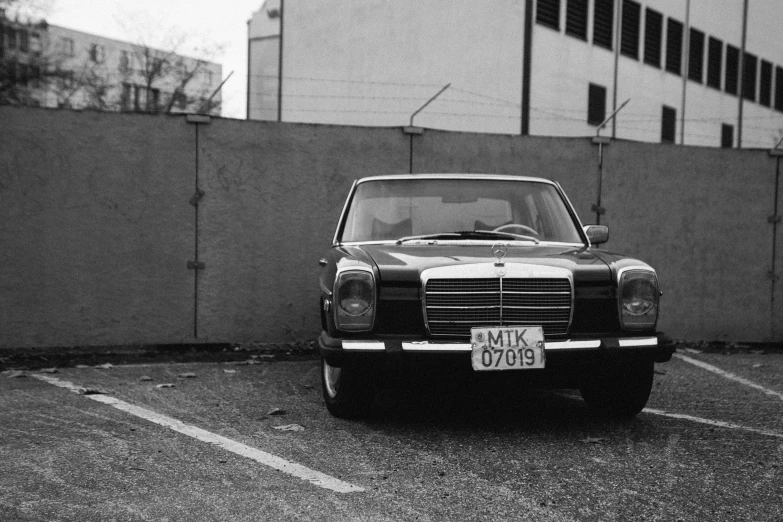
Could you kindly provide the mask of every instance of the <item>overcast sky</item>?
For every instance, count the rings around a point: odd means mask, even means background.
[[[246,102],[247,64],[247,23],[253,12],[259,9],[264,0],[130,0],[48,0],[48,8],[41,14],[49,23],[110,38],[145,43],[154,47],[167,37],[187,33],[192,38],[182,49],[181,54],[191,55],[188,49],[203,42],[226,45],[225,52],[214,60],[222,65],[224,78],[233,70],[233,74],[223,88],[223,116],[244,119]]]

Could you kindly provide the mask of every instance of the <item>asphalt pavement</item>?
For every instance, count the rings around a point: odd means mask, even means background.
[[[152,361],[117,359],[21,371],[11,368],[0,374],[0,520],[151,520],[433,520],[542,520],[783,521],[783,352],[752,350],[704,351],[681,347],[670,362],[656,365],[655,385],[647,409],[633,420],[615,421],[592,417],[577,394],[572,391],[483,389],[450,375],[435,375],[382,391],[369,418],[355,422],[331,417],[322,405],[318,360],[311,355],[242,353],[223,361]]]

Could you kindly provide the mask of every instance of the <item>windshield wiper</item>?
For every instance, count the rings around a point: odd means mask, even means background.
[[[449,232],[447,233],[440,233],[420,235],[412,236],[408,236],[400,238],[396,241],[396,244],[401,244],[408,241],[422,240],[435,239],[457,239],[461,237],[459,232]]]
[[[408,241],[420,240],[453,239],[506,239],[531,241],[538,245],[539,240],[535,237],[505,232],[499,232],[483,230],[475,230],[471,231],[461,231],[414,236],[409,236],[398,239],[396,244],[401,244]]]

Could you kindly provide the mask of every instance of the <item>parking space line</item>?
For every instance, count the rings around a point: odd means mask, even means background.
[[[644,408],[642,411],[646,413],[673,418],[682,420],[686,420],[723,428],[742,430],[783,439],[783,433],[768,430],[749,427],[731,423],[703,418],[690,415],[665,412],[666,411],[650,408]]]
[[[675,353],[673,356],[679,359],[716,374],[728,379],[733,380],[740,383],[763,392],[763,393],[777,398],[783,401],[783,393],[771,390],[744,378],[730,372],[725,371],[717,367],[690,357],[680,354]]]
[[[363,488],[343,481],[325,474],[216,434],[178,420],[126,402],[108,395],[98,394],[83,395],[95,401],[111,406],[117,409],[170,429],[201,441],[215,445],[236,454],[253,460],[264,465],[309,482],[317,486],[340,493],[364,492]],[[70,382],[39,374],[31,374],[34,378],[65,389],[78,394],[84,394],[84,389]]]

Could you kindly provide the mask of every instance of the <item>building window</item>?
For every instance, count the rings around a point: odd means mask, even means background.
[[[667,26],[666,61],[666,71],[678,75],[682,74],[681,68],[682,56],[683,24],[673,19],[667,19]]]
[[[726,124],[722,124],[721,135],[721,148],[732,148],[734,143],[733,136],[733,125]]]
[[[611,50],[613,47],[613,32],[614,10],[614,0],[595,0],[594,6],[593,29],[593,44]]]
[[[587,0],[567,0],[566,9],[566,19],[565,30],[566,34],[573,36],[582,40],[587,40],[587,27],[588,5]]]
[[[187,96],[181,91],[179,90],[174,92],[172,96],[173,98],[173,102],[174,106],[181,110],[185,110],[187,108],[188,102]]]
[[[23,86],[27,87],[29,83],[30,76],[30,72],[29,68],[27,64],[19,64],[18,74],[19,72],[18,83]]]
[[[645,18],[644,58],[644,63],[660,68],[661,63],[663,14],[648,8],[647,7]]]
[[[74,41],[70,38],[62,38],[61,42],[62,46],[63,54],[68,57],[74,57]]]
[[[761,60],[760,71],[760,80],[759,103],[764,106],[769,107],[771,106],[772,84],[772,64],[764,60]]]
[[[588,124],[596,126],[601,124],[606,119],[606,98],[607,92],[605,87],[590,83],[588,93],[588,111],[587,120]]]
[[[711,37],[710,36],[708,46],[708,54],[707,85],[719,90],[721,89],[722,65],[723,45],[722,41]]]
[[[757,67],[757,57],[749,53],[745,53],[743,63],[742,90],[742,94],[745,99],[756,102]]]
[[[130,104],[132,88],[133,87],[130,83],[124,82],[122,84],[122,89],[120,101],[121,105],[121,110],[126,111],[130,110]]]
[[[29,70],[30,86],[35,89],[38,89],[40,86],[41,70],[39,65],[30,65]]]
[[[662,143],[675,143],[676,125],[676,109],[664,105],[662,109],[662,122],[661,139]]]
[[[560,0],[538,0],[537,2],[536,19],[537,23],[556,30],[559,30],[560,11]]]
[[[16,50],[17,46],[17,31],[12,28],[8,27],[5,29],[6,37],[6,46],[8,50]]]
[[[620,48],[620,52],[625,56],[638,60],[639,44],[640,17],[641,9],[640,4],[632,0],[623,0],[622,9],[622,22]]]
[[[20,52],[27,53],[29,50],[29,32],[25,29],[19,29],[19,48]]]
[[[121,71],[128,71],[130,68],[130,57],[128,51],[120,51],[120,56],[119,67]]]
[[[739,49],[730,45],[726,45],[726,52],[725,83],[725,92],[729,94],[738,95],[738,85],[739,59],[740,53]]]
[[[104,49],[102,45],[96,44],[92,44],[90,48],[90,53],[89,53],[91,61],[97,63],[104,63]]]
[[[703,70],[704,44],[705,34],[699,30],[691,28],[690,31],[689,48],[688,77],[689,79],[699,83],[703,83]]]
[[[783,68],[777,66],[775,69],[775,109],[778,111],[783,112]]]
[[[159,108],[160,102],[160,93],[159,89],[153,88],[148,90],[147,95],[147,112],[157,112]]]
[[[145,91],[143,87],[135,84],[134,89],[134,103],[133,105],[134,111],[139,112],[142,110],[142,106],[146,103]]]
[[[34,55],[39,56],[42,49],[40,33],[34,31],[30,33],[30,50]]]

